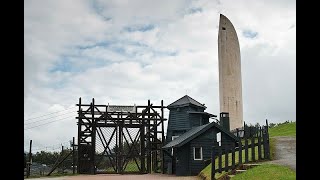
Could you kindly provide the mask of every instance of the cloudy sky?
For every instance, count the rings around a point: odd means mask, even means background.
[[[74,0],[27,0],[24,7],[24,119],[25,150],[29,145],[29,139],[33,140],[34,150],[52,150],[61,148],[61,144],[69,146],[68,141],[77,136],[76,117],[76,104],[81,96],[83,103],[90,103],[92,98],[99,104],[134,105],[146,105],[149,98],[153,104],[160,104],[161,99],[167,105],[187,94],[207,106],[207,112],[219,115],[218,52],[218,35],[219,13],[223,14],[231,20],[237,32],[240,44],[242,76],[244,119],[247,123],[264,123],[266,118],[271,122],[296,121],[296,3],[291,0],[179,0]]]

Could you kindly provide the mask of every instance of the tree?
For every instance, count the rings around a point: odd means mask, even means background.
[[[41,164],[45,164],[49,166],[53,166],[57,161],[59,157],[59,161],[73,150],[71,149],[64,149],[64,151],[62,155],[64,157],[61,157],[61,152],[49,152],[43,151],[37,152],[37,153],[33,155],[33,162],[36,162]],[[63,169],[67,169],[66,168],[70,169],[72,165],[73,159],[72,160],[72,155],[69,155],[67,159],[65,159],[65,161],[59,166]]]
[[[276,124],[274,123],[270,123],[269,126],[269,128],[272,128],[276,126]]]

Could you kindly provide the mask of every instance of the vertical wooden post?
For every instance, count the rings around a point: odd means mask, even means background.
[[[212,166],[211,167],[211,180],[215,180],[215,146],[212,146],[211,162]]]
[[[72,164],[73,174],[75,174],[75,137],[73,137],[72,150],[72,156],[73,160]]]
[[[266,137],[267,139],[266,135],[266,131],[264,126],[263,133],[263,143],[262,141],[263,145],[264,157],[264,159],[267,159],[267,142]]]
[[[151,173],[151,148],[150,133],[150,109],[151,111],[150,105],[151,107],[150,102],[150,100],[148,100],[148,112],[147,110],[148,114],[147,127],[147,172],[150,173]]]
[[[119,125],[118,123],[118,142],[119,140],[118,144],[119,142],[118,157],[118,171],[119,173],[123,173],[123,168],[122,170],[123,162],[123,152],[122,154],[123,150],[123,126],[121,122],[122,121],[118,121]],[[118,118],[117,116],[118,120],[120,118],[119,115],[120,114],[117,114]]]
[[[261,160],[262,159],[261,152],[261,132],[260,134],[261,130],[261,128],[260,126],[258,133],[258,159]]]
[[[81,105],[81,96],[79,99],[78,117],[78,139],[77,137],[78,144],[77,142],[78,146],[78,151],[77,158],[78,156],[77,160],[78,158],[77,165],[77,173],[79,173],[80,165],[81,167],[80,161],[81,163],[80,158],[82,157],[80,157],[82,153],[80,152],[81,148],[81,141],[80,137],[82,122],[82,114],[81,110],[82,112]]]
[[[246,137],[247,134],[246,129],[246,125],[244,120],[244,122],[243,135],[243,137]]]
[[[222,150],[221,146],[217,149],[219,149],[218,164],[219,168],[218,172],[221,173],[222,173]]]
[[[235,169],[235,147],[234,143],[231,150],[232,154],[232,169]]]
[[[140,127],[141,135],[141,141],[140,145],[141,153],[140,159],[141,163],[141,173],[145,173],[145,124],[144,115],[142,115],[142,126]]]
[[[155,116],[157,115],[153,116],[153,131],[152,129],[154,136],[153,134],[153,138],[152,140],[153,144],[151,148],[153,149],[152,158],[152,170],[153,172],[157,172],[157,147],[158,145],[156,141],[157,139],[158,130],[157,125],[157,116]]]
[[[118,139],[119,135],[119,128],[118,124],[119,124],[117,120],[115,130],[116,136],[115,141],[116,139],[115,144],[116,142],[115,148],[116,146],[115,152],[116,156],[115,159],[116,173],[117,173],[121,172],[119,170],[119,137]]]
[[[225,172],[228,172],[229,168],[228,163],[229,165],[228,161],[229,147],[227,146],[225,150]]]
[[[242,143],[240,138],[239,143],[239,165],[243,164],[242,163]]]
[[[63,158],[64,152],[64,146],[61,144],[62,145],[61,150],[61,158]],[[62,173],[64,172],[64,162],[62,161],[61,165]]]
[[[164,115],[163,100],[161,100],[161,127],[162,135],[161,133],[162,137],[162,148],[165,144],[165,140],[164,131],[164,123],[163,121]],[[164,171],[164,155],[163,150],[161,150],[162,154],[161,155],[161,168],[162,174],[166,173]]]
[[[96,147],[95,149],[96,143],[96,122],[94,118],[95,103],[95,99],[93,97],[92,99],[92,106],[91,110],[92,116],[92,136],[91,134],[92,139],[91,142],[92,142],[91,146],[92,151],[91,155],[92,159],[91,162],[92,160],[92,169],[93,167],[92,172],[94,174],[96,174],[95,159],[95,151]]]
[[[30,140],[29,153],[29,159],[27,165],[28,163],[27,168],[27,177],[31,176],[30,175],[31,166],[32,162],[32,140]]]
[[[266,118],[266,145],[267,149],[266,147],[267,151],[267,159],[271,160],[269,159],[272,159],[270,157],[270,153],[269,138],[268,125],[268,121]]]
[[[252,161],[255,161],[255,138],[253,135],[251,138],[251,149]]]
[[[248,140],[246,136],[245,139],[245,163],[248,163],[249,159],[248,161],[249,158],[248,157]]]

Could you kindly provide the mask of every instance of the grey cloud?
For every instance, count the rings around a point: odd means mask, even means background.
[[[216,1],[158,1],[154,2],[146,1],[96,1],[99,11],[86,1],[54,1],[46,2],[37,0],[25,2],[25,25],[24,29],[25,37],[25,60],[24,113],[26,118],[53,112],[57,107],[64,108],[72,107],[78,102],[78,98],[82,96],[84,102],[90,102],[91,98],[95,98],[97,103],[106,104],[146,104],[148,99],[158,104],[163,99],[166,105],[187,94],[199,101],[206,104],[208,113],[219,114],[217,28],[220,12],[224,13],[233,23],[238,34],[241,48],[244,113],[244,120],[249,123],[263,123],[266,118],[275,123],[287,120],[295,120],[296,107],[295,100],[296,89],[295,78],[295,56],[295,28],[288,29],[295,21],[295,3],[290,1],[250,1],[246,2],[222,1],[218,6]],[[44,146],[70,140],[72,136],[76,136],[76,121],[73,117],[68,120],[52,123],[52,125],[25,131],[25,148],[29,139],[34,139],[35,145]],[[81,72],[48,72],[64,56],[68,56],[76,68],[89,66]],[[154,24],[154,28],[148,31],[123,32],[123,27],[129,27],[134,24]],[[253,40],[239,36],[244,29],[253,29],[260,34]],[[186,10],[192,8],[202,8],[202,13],[184,14]],[[106,63],[99,66],[93,66],[95,59],[101,59]],[[108,45],[94,46],[106,41]],[[156,52],[168,52],[160,56]],[[172,57],[171,52],[177,52]],[[70,114],[76,116],[75,111]],[[58,89],[55,85],[61,85]]]

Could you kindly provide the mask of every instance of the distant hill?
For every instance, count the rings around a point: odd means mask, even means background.
[[[269,135],[270,137],[279,136],[296,136],[296,122],[289,122],[285,123],[279,124],[277,126],[270,128],[269,129]]]

